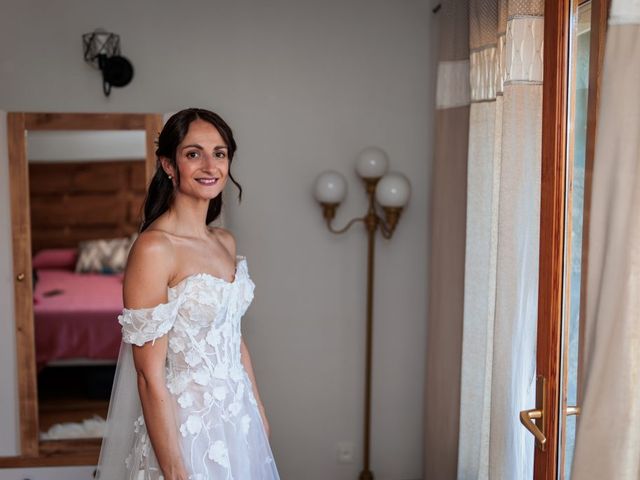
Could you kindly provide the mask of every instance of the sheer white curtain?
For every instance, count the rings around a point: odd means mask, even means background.
[[[471,100],[469,134],[466,246],[458,472],[458,480],[531,478],[533,465],[533,437],[519,424],[519,411],[534,405],[539,228],[542,90],[543,1],[517,0],[471,0],[470,5],[470,64]]]
[[[598,479],[639,480],[640,473],[640,94],[640,0],[612,0],[603,66],[594,166],[590,221],[585,322],[584,375],[582,410],[578,424],[572,480]]]

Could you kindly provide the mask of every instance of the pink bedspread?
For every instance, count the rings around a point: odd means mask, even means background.
[[[34,296],[34,306],[36,349],[36,361],[39,369],[52,360],[75,358],[104,359],[116,359],[121,341],[121,331],[117,319],[123,308],[122,297],[122,274],[109,275],[78,273],[69,270],[49,269],[39,269]],[[61,294],[49,296],[43,294],[55,290],[63,290]]]

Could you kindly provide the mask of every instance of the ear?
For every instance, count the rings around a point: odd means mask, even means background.
[[[164,157],[160,157],[161,166],[167,175],[170,175],[175,178],[176,174],[175,169],[168,158]]]

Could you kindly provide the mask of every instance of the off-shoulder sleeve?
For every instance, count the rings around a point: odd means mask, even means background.
[[[151,341],[154,343],[156,339],[166,334],[172,327],[177,317],[179,306],[179,298],[173,300],[150,308],[130,309],[124,308],[122,314],[118,316],[118,321],[122,327],[122,338],[124,342],[141,346],[145,343]]]

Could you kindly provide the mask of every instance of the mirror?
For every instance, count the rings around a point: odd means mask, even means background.
[[[147,182],[155,168],[154,141],[162,126],[161,115],[129,114],[65,114],[9,113],[8,123],[18,376],[19,386],[21,466],[28,465],[89,465],[97,462],[120,342],[120,329],[116,318],[122,309],[122,276],[129,248],[138,230]],[[2,466],[10,466],[7,459],[3,459]]]
[[[129,248],[136,235],[145,192],[145,131],[41,131],[27,132],[34,324],[40,440],[102,438],[120,343],[120,327],[114,320],[122,309],[122,278]]]

